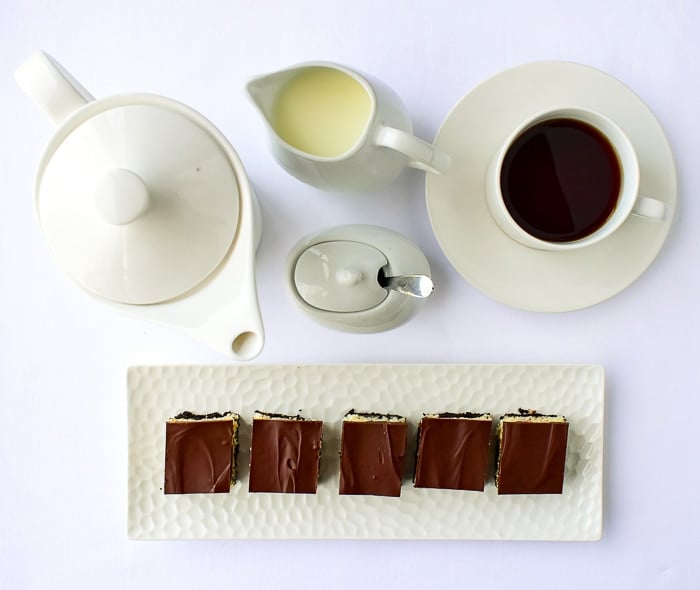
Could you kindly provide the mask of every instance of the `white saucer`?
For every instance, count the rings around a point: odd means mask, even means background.
[[[647,106],[629,89],[617,80],[595,69],[573,63],[548,61],[526,64],[503,72],[484,82],[463,97],[446,118],[436,137],[435,146],[452,156],[452,169],[445,175],[428,174],[426,182],[427,208],[437,240],[449,261],[470,284],[495,300],[514,307],[533,311],[556,312],[580,309],[600,302],[618,293],[635,281],[651,264],[665,241],[672,223],[677,197],[676,171],[672,152],[661,127]],[[640,193],[665,202],[667,206],[666,220],[657,221],[631,216],[615,234],[594,245],[574,251],[553,252],[536,250],[520,245],[505,235],[494,222],[486,206],[484,188],[486,170],[498,146],[518,123],[536,112],[565,103],[594,109],[614,120],[629,137],[637,152],[640,166]]]

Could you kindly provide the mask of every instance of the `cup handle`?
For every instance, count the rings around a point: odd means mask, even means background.
[[[450,157],[430,144],[404,131],[389,126],[381,126],[378,130],[374,140],[376,145],[389,148],[404,154],[409,160],[408,165],[417,169],[438,174],[443,174],[449,169],[451,162]]]
[[[15,78],[18,84],[25,92],[45,113],[56,124],[60,124],[72,113],[94,99],[64,68],[46,53],[39,51],[21,64],[15,73]]]
[[[651,219],[662,220],[666,217],[666,204],[654,198],[640,196],[635,203],[632,212],[633,213],[639,216]]]

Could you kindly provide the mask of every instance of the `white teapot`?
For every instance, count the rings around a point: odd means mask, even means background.
[[[153,94],[126,94],[96,100],[47,54],[39,52],[22,64],[16,72],[16,81],[58,127],[41,160],[36,179],[36,208],[41,227],[55,261],[77,284],[99,300],[130,315],[179,328],[225,354],[240,360],[251,359],[261,351],[264,339],[255,285],[254,258],[261,234],[261,217],[256,199],[239,158],[225,137],[203,116],[181,103]]]

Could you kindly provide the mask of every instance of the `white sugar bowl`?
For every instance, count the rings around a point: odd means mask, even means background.
[[[417,312],[433,289],[428,261],[416,245],[401,234],[382,227],[370,225],[346,225],[332,228],[306,236],[292,248],[287,260],[287,280],[293,297],[298,306],[314,320],[325,326],[346,332],[365,333],[385,331],[403,324]]]

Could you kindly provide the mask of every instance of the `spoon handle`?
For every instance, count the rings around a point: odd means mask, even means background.
[[[432,292],[434,287],[432,279],[425,275],[401,275],[381,278],[380,283],[382,287],[394,290],[407,295],[420,298],[428,297]]]

